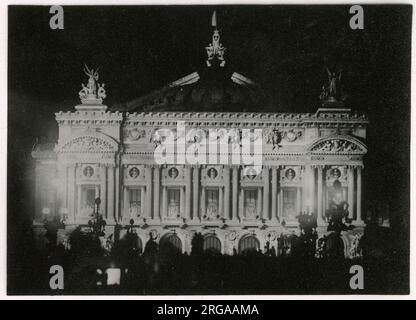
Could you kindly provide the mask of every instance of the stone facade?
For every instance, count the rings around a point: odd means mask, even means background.
[[[230,254],[241,249],[240,243],[244,237],[255,237],[251,243],[262,249],[267,241],[277,249],[277,237],[283,233],[299,233],[296,216],[302,211],[310,211],[317,215],[318,227],[322,235],[326,229],[325,212],[331,199],[335,179],[342,185],[342,199],[350,204],[350,216],[357,227],[362,226],[362,210],[361,205],[363,157],[368,150],[365,145],[367,118],[352,113],[349,109],[319,109],[315,114],[162,112],[123,113],[99,110],[89,106],[73,112],[60,112],[55,115],[59,128],[59,139],[53,150],[34,149],[33,155],[36,160],[36,221],[41,221],[45,214],[60,215],[69,230],[75,225],[86,225],[93,210],[93,200],[99,196],[102,202],[100,210],[107,222],[107,229],[110,233],[115,224],[128,225],[131,218],[137,227],[139,236],[144,244],[152,233],[160,239],[167,234],[173,233],[180,239],[182,251],[189,252],[193,233],[198,232],[218,238],[222,253]],[[197,128],[204,131],[212,128],[263,129],[263,164],[261,174],[251,177],[243,175],[243,165],[227,164],[199,164],[159,165],[155,162],[153,134],[158,128],[169,128],[175,130],[178,121],[184,121],[187,128]],[[268,138],[271,132],[279,132],[281,139],[277,147]]]

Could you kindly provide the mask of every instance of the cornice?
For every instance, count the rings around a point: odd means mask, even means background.
[[[327,125],[331,126],[335,124],[346,125],[368,125],[368,120],[365,115],[351,114],[327,114],[297,113],[260,113],[238,112],[142,112],[128,113],[125,114],[125,126],[140,124],[154,126],[167,125],[176,125],[177,121],[185,121],[187,124],[196,126],[215,125],[227,127],[238,125],[244,126],[247,125],[252,125],[260,127],[277,126],[291,126],[310,127],[316,125]]]
[[[55,113],[56,120],[60,126],[61,124],[72,125],[118,125],[122,122],[123,118],[123,113],[116,111],[117,112],[103,111],[89,111],[61,112]]]

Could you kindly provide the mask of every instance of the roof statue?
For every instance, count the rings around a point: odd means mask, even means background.
[[[84,63],[84,73],[89,77],[88,80],[87,85],[81,84],[82,88],[79,92],[79,96],[81,100],[82,104],[90,104],[94,105],[101,104],[106,97],[106,92],[104,88],[105,84],[104,83],[100,84],[98,82],[99,77],[98,70],[90,69]]]
[[[342,68],[336,71],[332,71],[326,67],[326,70],[328,78],[328,82],[327,86],[323,85],[321,93],[319,97],[320,99],[325,105],[330,104],[343,104],[342,99],[341,82]]]
[[[221,45],[220,40],[220,36],[219,31],[217,28],[216,13],[215,10],[212,16],[212,26],[214,29],[212,37],[212,41],[206,48],[208,58],[206,62],[208,67],[211,67],[216,58],[217,59],[220,67],[224,67],[226,62],[225,61],[224,56],[226,48]]]

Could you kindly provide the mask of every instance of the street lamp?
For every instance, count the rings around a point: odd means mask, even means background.
[[[45,207],[43,208],[42,209],[42,216],[43,220],[48,220],[49,216],[51,212],[50,208],[46,207]]]
[[[88,221],[88,225],[91,229],[93,233],[97,235],[98,237],[103,236],[105,235],[104,231],[106,224],[106,222],[103,217],[99,212],[100,204],[101,204],[101,200],[99,197],[95,199],[95,206],[93,214],[93,219]]]
[[[61,218],[60,220],[63,222],[67,220],[68,218],[68,208],[64,207],[61,207],[59,211]]]

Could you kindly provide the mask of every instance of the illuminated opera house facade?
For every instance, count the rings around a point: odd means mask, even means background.
[[[363,158],[367,152],[366,141],[367,117],[354,113],[335,98],[337,80],[329,75],[328,90],[324,92],[323,102],[314,113],[262,113],[254,110],[261,110],[265,93],[253,81],[227,67],[224,56],[225,49],[219,41],[219,32],[215,29],[212,40],[207,49],[208,59],[203,68],[143,97],[127,103],[108,107],[103,103],[106,93],[103,85],[98,84],[98,73],[86,67],[88,82],[80,92],[81,103],[71,112],[56,112],[59,136],[56,144],[38,144],[31,153],[36,162],[35,177],[35,211],[34,228],[41,228],[45,215],[59,217],[66,225],[59,233],[59,239],[65,238],[76,226],[87,226],[95,209],[94,200],[99,197],[101,201],[99,210],[106,220],[106,236],[112,235],[117,224],[123,229],[133,223],[143,248],[151,236],[158,242],[168,241],[183,252],[190,253],[193,234],[198,232],[204,236],[204,248],[215,250],[224,254],[231,254],[249,249],[264,250],[266,243],[277,249],[281,235],[300,234],[297,216],[302,212],[311,212],[316,218],[319,238],[327,232],[327,220],[325,213],[333,199],[348,201],[354,231],[342,233],[347,248],[354,234],[363,230],[362,187]],[[216,129],[230,130],[261,129],[261,171],[247,174],[244,162],[233,161],[231,135],[225,143],[229,162],[202,161],[195,163],[184,161],[161,164],[155,160],[155,150],[163,141],[159,134],[165,129],[174,134],[173,141],[183,140],[187,149],[190,144],[208,144],[209,130]],[[185,124],[186,132],[185,137],[179,135],[178,122]]]

